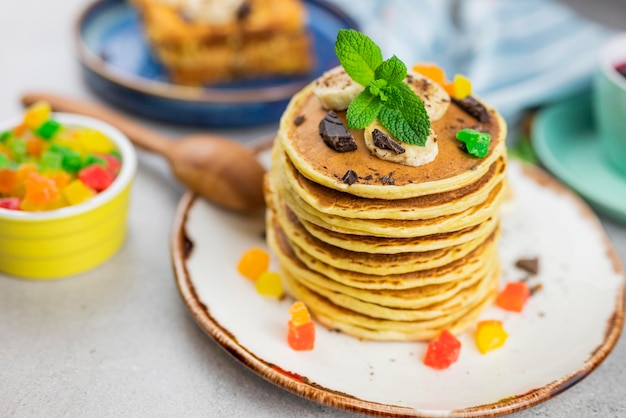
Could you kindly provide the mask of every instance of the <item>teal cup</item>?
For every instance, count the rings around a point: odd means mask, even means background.
[[[600,135],[601,146],[607,161],[626,178],[626,77],[617,70],[623,66],[626,75],[626,32],[609,40],[600,51],[599,64],[595,74],[593,94],[594,107],[594,115],[598,131]]]

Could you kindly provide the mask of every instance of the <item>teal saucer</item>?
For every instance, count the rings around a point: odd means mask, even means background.
[[[533,146],[539,158],[546,168],[583,197],[600,213],[620,222],[626,223],[626,178],[610,165],[602,151],[593,118],[591,95],[586,95],[547,107],[539,112],[533,126],[532,137]]]

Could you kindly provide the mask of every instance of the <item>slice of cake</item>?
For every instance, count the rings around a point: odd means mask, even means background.
[[[295,95],[284,113],[273,149],[271,169],[266,177],[267,239],[281,266],[284,285],[290,294],[305,303],[319,323],[360,338],[383,340],[429,340],[445,329],[457,334],[472,324],[495,297],[501,273],[497,248],[499,236],[499,208],[506,191],[506,125],[497,112],[468,94],[468,84],[456,86],[409,71],[396,57],[383,61],[377,46],[356,31],[340,31],[337,53],[343,66],[330,71]]]
[[[165,67],[175,83],[193,85],[210,84],[237,79],[263,77],[277,75],[292,75],[303,74],[311,70],[313,63],[311,40],[306,27],[306,9],[299,0],[131,0],[141,16],[147,38],[155,54]]]

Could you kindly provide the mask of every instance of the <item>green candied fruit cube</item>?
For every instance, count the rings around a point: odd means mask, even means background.
[[[11,163],[11,162],[8,156],[2,153],[0,153],[0,168],[6,168],[10,167]]]
[[[109,154],[115,157],[120,161],[122,161],[122,153],[117,149],[113,149]]]
[[[52,138],[59,130],[62,127],[59,123],[53,120],[48,120],[35,130],[36,134],[41,137],[48,140]]]
[[[468,153],[473,156],[481,158],[485,157],[488,153],[491,138],[490,134],[481,132],[471,129],[466,128],[457,132],[456,137],[459,141],[463,142]]]
[[[13,135],[14,134],[10,131],[5,131],[1,133],[0,134],[0,143],[3,143],[8,141]]]
[[[22,163],[27,156],[27,145],[25,140],[21,138],[13,137],[8,141],[7,146],[11,154],[12,159],[18,162]]]
[[[87,154],[83,162],[82,168],[95,164],[101,165],[105,167],[107,166],[107,164],[106,160],[95,155],[90,153],[91,154]]]
[[[64,156],[60,153],[52,151],[46,151],[41,155],[40,166],[40,170],[57,170],[61,169]]]

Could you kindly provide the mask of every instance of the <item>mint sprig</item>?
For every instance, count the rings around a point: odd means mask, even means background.
[[[347,111],[348,129],[364,129],[377,118],[384,127],[396,138],[408,144],[424,146],[428,138],[430,129],[430,121],[421,99],[403,81],[407,75],[407,69],[404,63],[395,56],[383,61],[380,48],[367,36],[354,30],[339,30],[335,46],[335,50],[341,64],[350,77],[366,88],[350,104]]]

